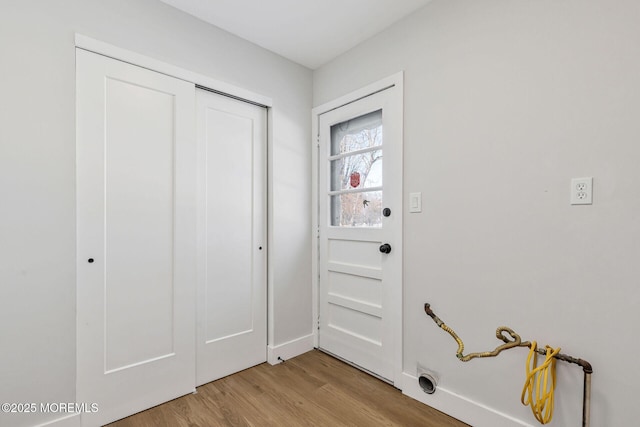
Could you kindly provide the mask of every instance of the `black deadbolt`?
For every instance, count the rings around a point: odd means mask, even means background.
[[[380,245],[379,249],[381,253],[389,254],[391,251],[391,246],[387,243]]]
[[[391,210],[388,208],[384,208],[382,212],[383,216],[388,217],[391,215]]]
[[[93,258],[89,258],[88,261],[88,263],[93,263],[94,261],[94,259]]]

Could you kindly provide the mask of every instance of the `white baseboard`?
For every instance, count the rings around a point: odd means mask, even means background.
[[[479,403],[437,386],[436,392],[432,394],[425,393],[419,385],[418,378],[403,372],[403,393],[408,396],[457,419],[475,427],[533,427],[532,425],[505,414]]]
[[[308,335],[279,345],[274,346],[268,345],[268,351],[267,360],[269,364],[274,365],[307,352],[313,350],[314,346],[314,338],[313,334]]]
[[[41,424],[37,425],[36,427],[81,427],[81,417],[79,413],[75,413],[73,414],[67,415],[57,419]]]

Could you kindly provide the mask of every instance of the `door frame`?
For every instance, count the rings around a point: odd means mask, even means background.
[[[320,304],[319,235],[320,228],[319,219],[319,180],[320,116],[323,114],[393,87],[398,91],[392,102],[401,122],[396,136],[399,142],[400,156],[402,160],[403,135],[404,71],[395,74],[340,97],[334,100],[313,108],[311,116],[312,122],[312,228],[312,309],[313,341],[315,349],[319,347],[319,322]],[[394,342],[393,355],[394,376],[392,380],[395,387],[402,390],[403,366],[403,270],[403,261],[401,261],[400,281],[401,285],[393,292],[391,304],[395,308],[391,311],[396,315],[391,319],[393,333],[396,338]],[[404,229],[403,224],[404,207],[399,219],[400,235],[395,238],[394,252],[399,252],[402,258],[403,238]],[[399,188],[400,193],[399,197],[403,199],[403,189]],[[403,176],[400,180],[402,188]]]
[[[267,207],[266,214],[267,240],[266,244],[267,256],[267,346],[264,351],[269,352],[269,346],[273,345],[275,335],[273,282],[273,258],[269,252],[273,245],[273,182],[272,178],[273,128],[273,112],[274,106],[272,98],[245,89],[156,59],[136,52],[89,37],[75,32],[74,39],[75,48],[91,52],[192,83],[199,87],[233,98],[267,108],[266,156],[267,192],[266,191]],[[197,327],[194,322],[194,332]]]

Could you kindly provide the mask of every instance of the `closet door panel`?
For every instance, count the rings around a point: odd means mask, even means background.
[[[266,109],[210,92],[197,90],[197,116],[200,199],[199,210],[199,260],[197,352],[197,384],[200,385],[266,361],[267,348],[266,309]]]
[[[77,401],[98,403],[99,411],[82,414],[83,425],[101,425],[193,391],[195,387],[195,337],[196,223],[195,88],[193,84],[82,50],[77,50],[77,299],[78,314],[77,335]]]

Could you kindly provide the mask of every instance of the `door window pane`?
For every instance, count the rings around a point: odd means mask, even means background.
[[[382,221],[382,191],[349,193],[331,196],[331,225],[345,227],[381,227]]]
[[[382,150],[376,150],[341,158],[337,160],[331,161],[331,191],[347,190],[361,188],[382,187]]]
[[[382,110],[378,110],[332,126],[331,129],[331,154],[332,156],[382,145],[383,136],[382,133]]]

